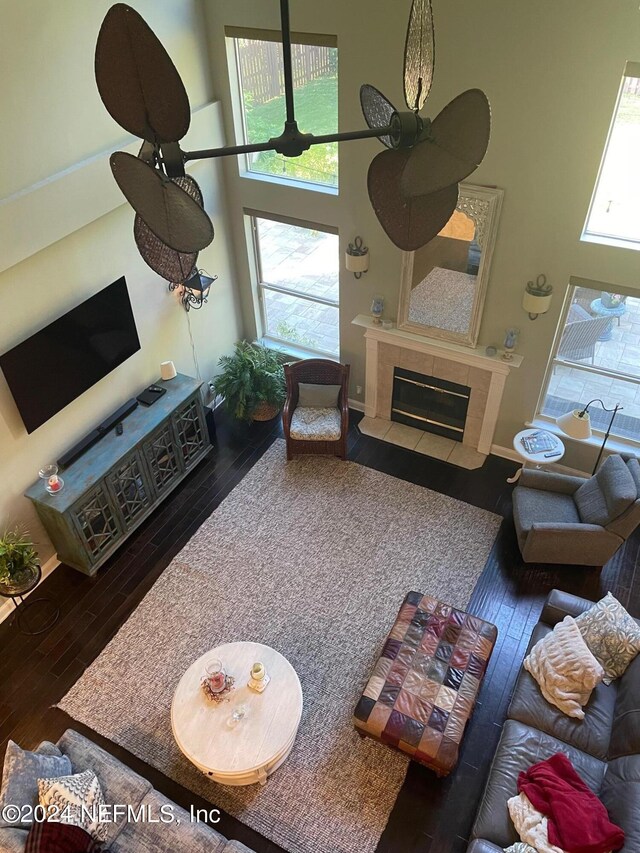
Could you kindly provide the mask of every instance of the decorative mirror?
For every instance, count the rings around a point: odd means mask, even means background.
[[[458,202],[455,211],[442,230],[427,244],[416,251],[403,253],[402,273],[397,325],[401,329],[474,347],[477,341],[503,195],[503,190],[462,183],[460,187]]]

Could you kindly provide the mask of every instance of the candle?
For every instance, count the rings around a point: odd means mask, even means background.
[[[60,481],[58,476],[55,474],[49,478],[48,483],[49,489],[54,492],[57,492],[60,488]]]
[[[257,681],[264,679],[265,673],[265,667],[261,662],[257,662],[252,665],[251,674],[252,678]]]

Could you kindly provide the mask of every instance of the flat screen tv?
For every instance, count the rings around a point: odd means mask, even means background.
[[[141,348],[125,279],[122,277],[10,350],[0,357],[0,366],[14,398],[28,433],[31,433]]]

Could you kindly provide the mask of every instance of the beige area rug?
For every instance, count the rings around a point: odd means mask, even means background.
[[[293,853],[373,853],[404,779],[408,762],[404,757],[354,733],[351,714],[406,592],[414,590],[435,594],[456,606],[464,608],[487,559],[501,519],[491,513],[365,467],[331,458],[311,457],[285,462],[284,443],[278,440],[203,525],[167,569],[115,637],[59,704],[63,710]],[[238,639],[266,643],[286,656],[299,674],[304,696],[304,712],[292,754],[263,787],[230,788],[217,785],[194,768],[175,746],[169,722],[172,693],[186,668],[209,648]]]

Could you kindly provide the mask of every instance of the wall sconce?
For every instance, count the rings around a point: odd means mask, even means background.
[[[187,312],[192,307],[199,310],[207,300],[211,286],[218,276],[210,277],[202,270],[196,269],[190,277],[183,283],[176,283],[170,282],[168,287],[170,291],[181,289],[179,294],[181,303]]]
[[[362,238],[358,235],[353,243],[349,243],[348,247],[345,253],[345,262],[347,271],[353,272],[356,279],[361,278],[362,274],[367,272],[369,265],[369,252],[368,247],[364,246]]]
[[[535,320],[541,314],[546,313],[549,309],[551,302],[553,290],[552,285],[547,284],[545,274],[539,274],[535,282],[530,280],[526,286],[522,304],[523,309],[527,311],[530,319]]]

